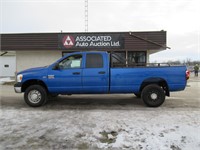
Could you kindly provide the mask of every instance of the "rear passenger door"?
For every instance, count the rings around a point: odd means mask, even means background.
[[[85,66],[82,73],[82,79],[83,89],[83,93],[107,93],[109,88],[109,72],[107,64],[104,62],[107,62],[106,57],[103,57],[103,54],[99,53],[89,53],[85,55],[85,59],[86,57]]]

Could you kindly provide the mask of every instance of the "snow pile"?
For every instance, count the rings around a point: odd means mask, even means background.
[[[5,77],[7,78],[0,78],[0,85],[4,84],[5,83],[14,82],[16,80],[13,80],[9,77]]]

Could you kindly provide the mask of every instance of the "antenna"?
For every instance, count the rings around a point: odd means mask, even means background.
[[[85,32],[88,32],[88,0],[85,0]]]

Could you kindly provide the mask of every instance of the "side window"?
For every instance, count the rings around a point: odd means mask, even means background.
[[[144,52],[128,52],[128,61],[132,63],[146,63],[146,53]]]
[[[111,53],[111,57],[112,67],[125,67],[126,65],[126,53],[124,52],[113,52],[115,53]]]
[[[103,58],[101,54],[87,54],[86,57],[86,68],[103,68]]]
[[[61,61],[59,64],[60,69],[64,69],[75,68],[80,68],[81,66],[82,59],[82,55],[73,55],[71,56],[70,56]]]

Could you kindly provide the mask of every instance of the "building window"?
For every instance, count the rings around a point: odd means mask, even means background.
[[[129,50],[128,55],[128,64],[130,64],[131,63],[140,65],[146,63],[146,52],[130,52]]]
[[[5,68],[9,68],[9,65],[7,64],[4,65]]]
[[[126,52],[111,52],[111,59],[112,67],[126,67]]]

